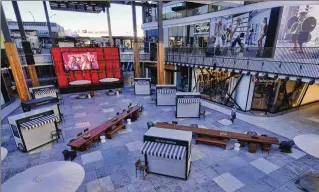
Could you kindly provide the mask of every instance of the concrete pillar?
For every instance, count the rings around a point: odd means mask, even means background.
[[[18,53],[15,43],[12,40],[10,36],[10,30],[9,30],[5,14],[3,9],[2,4],[0,4],[1,8],[1,30],[2,30],[5,42],[4,43],[5,48],[8,58],[9,62],[16,86],[16,87],[19,97],[21,101],[25,101],[30,100],[30,97],[28,89],[26,82],[21,65],[20,59]]]
[[[32,48],[30,44],[27,40],[26,34],[24,29],[22,20],[18,5],[17,1],[12,1],[12,3],[16,17],[20,32],[21,36],[21,39],[25,56],[27,62],[29,75],[31,79],[33,88],[34,87],[39,86],[39,82],[36,71],[35,66],[35,62],[34,60]]]
[[[251,75],[247,76],[248,75],[243,75],[243,76],[238,86],[237,86],[235,99],[238,105],[241,109],[245,111],[249,111],[251,108],[253,95],[254,91],[255,83]]]
[[[164,84],[164,71],[165,67],[164,62],[164,51],[163,32],[163,25],[162,14],[163,4],[162,0],[159,0],[158,3],[158,30],[159,40],[157,48],[157,72],[158,84]]]
[[[135,77],[138,78],[139,78],[141,74],[140,73],[140,68],[139,51],[139,46],[137,36],[137,32],[136,15],[136,10],[135,1],[132,1],[132,11],[133,25],[134,41],[134,58],[135,68],[134,66],[135,72]]]
[[[110,15],[109,8],[110,7],[106,7],[106,11],[108,24],[108,28],[109,38],[110,46],[113,47],[114,45],[112,34],[111,23]]]

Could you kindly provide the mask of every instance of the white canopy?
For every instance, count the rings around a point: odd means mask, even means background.
[[[76,163],[65,161],[56,161],[36,166],[28,169],[14,176],[4,183],[2,185],[2,191],[9,192],[56,192],[75,192],[81,184],[85,176],[85,172],[82,166]]]

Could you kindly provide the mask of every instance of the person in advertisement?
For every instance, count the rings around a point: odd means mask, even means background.
[[[215,41],[215,48],[219,47],[219,48],[223,47],[223,43],[222,36],[225,34],[222,26],[222,21],[219,21],[217,27],[217,29],[215,37],[216,38]]]
[[[258,57],[260,56],[262,48],[262,44],[263,40],[266,36],[268,28],[267,19],[267,18],[266,16],[263,20],[263,25],[261,27],[260,36],[257,42],[258,44],[258,49],[256,55]]]
[[[249,29],[248,42],[247,41],[248,47],[247,46],[246,51],[249,51],[249,47],[251,47],[253,41],[254,27],[252,23]]]
[[[293,24],[291,28],[290,33],[292,33],[293,34],[292,39],[293,45],[294,47],[290,50],[292,51],[296,51],[298,53],[303,53],[302,44],[306,41],[301,38],[305,36],[308,37],[308,35],[302,35],[302,24],[306,17],[307,13],[308,12],[300,12],[299,14],[298,21],[294,23]],[[298,42],[300,49],[297,48],[297,42]]]
[[[241,34],[237,36],[231,44],[231,48],[233,48],[237,45],[235,44],[239,44],[240,48],[241,46],[241,51],[243,51],[244,47],[243,43],[241,42],[242,32]],[[237,20],[237,23],[235,28],[232,32],[230,28],[229,30],[229,34],[227,40],[230,42],[232,40],[233,36],[237,29],[240,25],[241,19],[239,18],[237,18],[236,22]]]

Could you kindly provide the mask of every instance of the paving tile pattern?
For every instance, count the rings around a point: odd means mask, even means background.
[[[87,128],[91,129],[110,118],[127,107],[129,102],[142,104],[146,112],[136,121],[126,127],[126,131],[122,131],[122,134],[115,134],[113,138],[104,143],[97,143],[86,152],[78,152],[74,162],[78,163],[83,166],[86,174],[83,182],[77,191],[81,192],[110,191],[129,192],[188,191],[213,192],[234,191],[251,192],[260,191],[265,192],[272,191],[277,192],[298,191],[294,183],[295,179],[304,174],[311,172],[319,172],[319,159],[306,154],[295,146],[292,154],[281,153],[277,146],[272,146],[270,153],[262,153],[259,146],[256,154],[250,154],[247,147],[241,148],[238,152],[230,148],[224,149],[216,146],[193,143],[191,171],[187,181],[183,180],[149,173],[144,180],[140,174],[136,174],[134,165],[137,159],[145,159],[139,150],[143,140],[143,135],[147,130],[147,121],[164,121],[168,122],[175,121],[182,125],[196,124],[209,129],[217,129],[226,131],[245,132],[251,130],[271,136],[275,136],[282,140],[289,140],[283,135],[278,135],[268,129],[263,129],[257,120],[254,125],[241,120],[240,113],[234,124],[224,124],[217,122],[224,119],[229,119],[229,115],[203,107],[207,111],[205,120],[191,118],[175,119],[174,114],[174,107],[157,107],[150,99],[134,96],[133,90],[125,89],[121,97],[107,96],[104,91],[97,91],[94,98],[79,100],[75,98],[78,93],[62,95],[64,102],[60,106],[66,122],[57,124],[64,134],[64,140],[44,146],[28,153],[23,153],[17,150],[7,119],[2,120],[1,133],[1,146],[8,149],[8,156],[1,163],[1,182],[4,182],[16,174],[28,168],[44,163],[63,160],[62,151],[70,148],[66,145],[71,139],[75,138],[77,133]],[[10,115],[22,113],[21,106]],[[275,132],[283,132],[278,130],[285,122],[279,122]],[[76,117],[73,115],[81,113],[87,116]],[[103,109],[115,109],[104,114]]]

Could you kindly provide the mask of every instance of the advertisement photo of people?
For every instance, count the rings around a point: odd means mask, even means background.
[[[65,69],[66,71],[75,70],[86,70],[97,69],[99,68],[97,60],[97,56],[96,52],[81,52],[77,53],[62,53],[64,64]]]
[[[303,5],[301,6],[284,6],[277,40],[277,47],[283,48],[282,49],[277,49],[275,54],[275,58],[284,58],[296,59],[301,58],[302,55],[305,58],[319,58],[319,54],[312,51],[312,47],[319,47],[319,29],[318,25],[319,15],[319,5]]]
[[[260,56],[267,36],[268,25],[270,14],[270,9],[264,9],[260,10],[232,15],[213,18],[211,20],[212,26],[211,24],[210,38],[208,44],[209,50],[214,51],[212,54],[215,55],[235,55],[240,54],[243,56]]]

